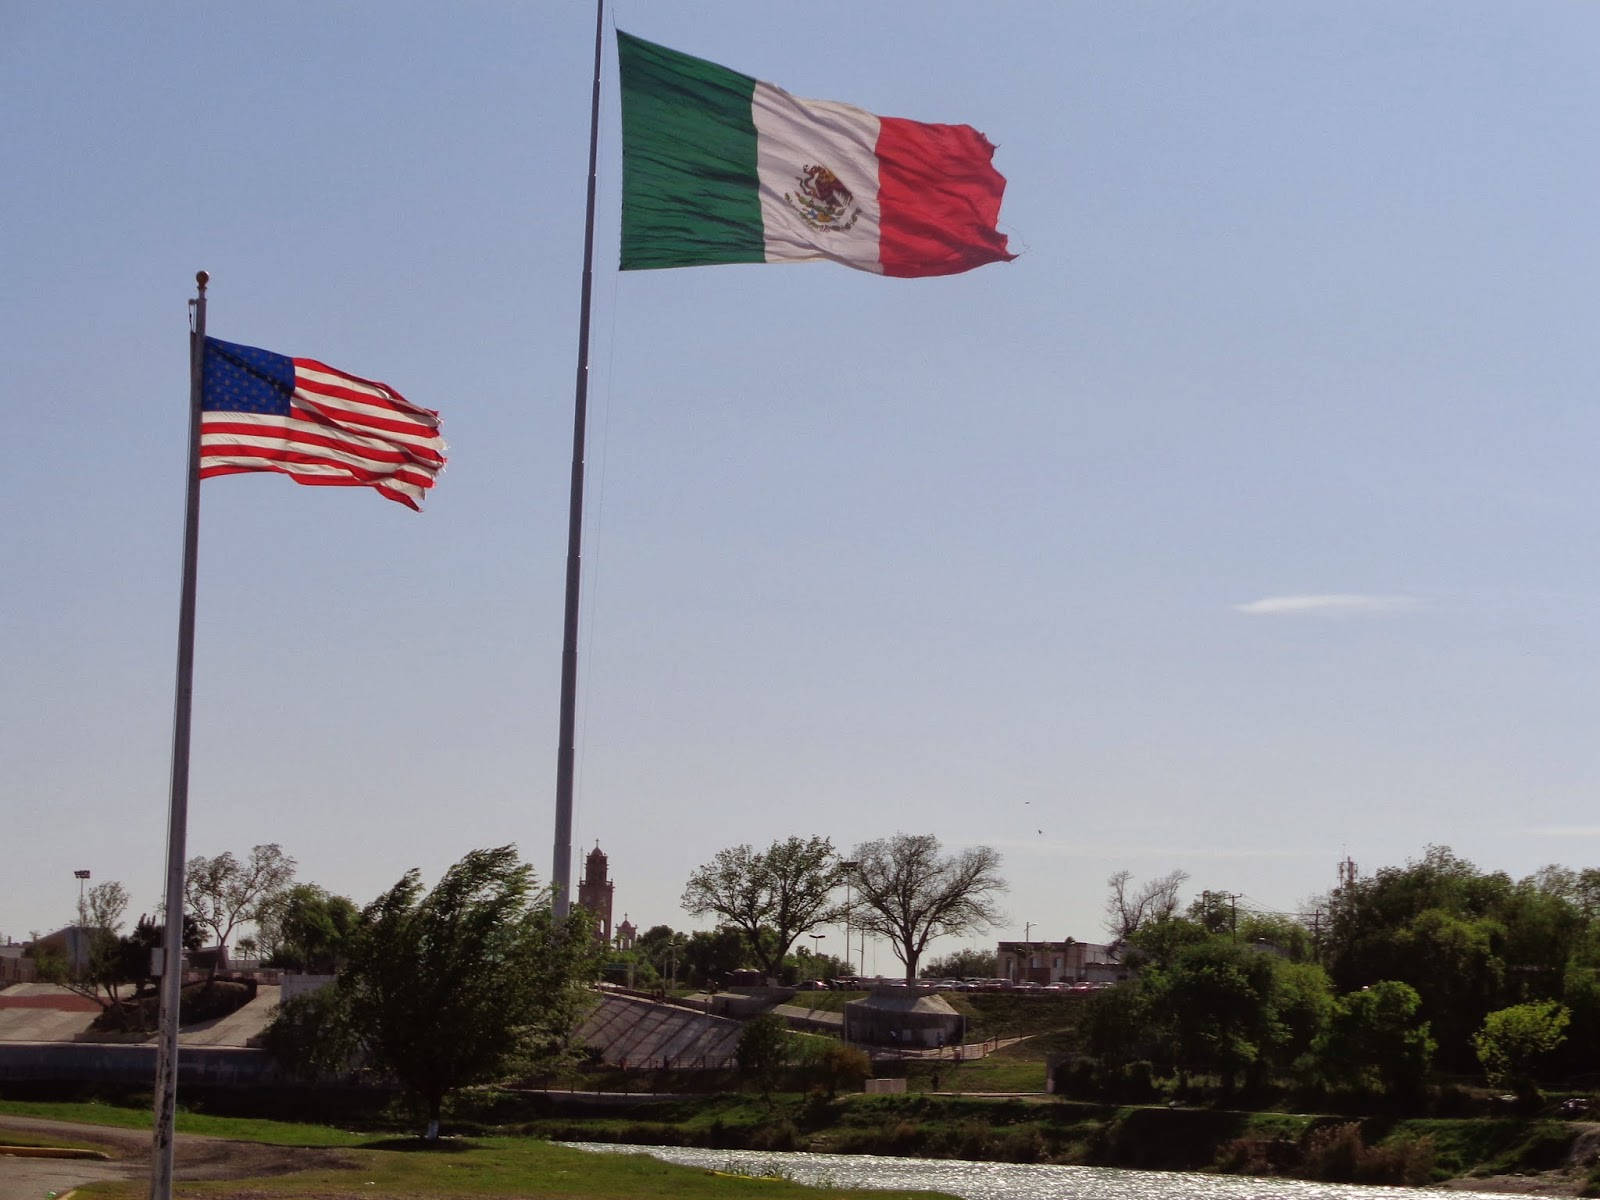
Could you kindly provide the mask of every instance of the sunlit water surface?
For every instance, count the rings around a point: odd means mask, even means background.
[[[1415,1192],[1408,1189],[1346,1185],[1304,1181],[1073,1166],[1035,1165],[872,1156],[581,1143],[566,1143],[578,1149],[607,1153],[644,1153],[677,1164],[750,1175],[776,1174],[797,1182],[846,1187],[940,1191],[971,1200],[1381,1200],[1393,1200]],[[1449,1192],[1453,1200],[1476,1197],[1482,1200],[1505,1200],[1504,1196],[1478,1192]]]

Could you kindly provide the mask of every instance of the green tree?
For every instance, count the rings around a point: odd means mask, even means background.
[[[756,1017],[746,1022],[741,1032],[736,1052],[740,1073],[756,1084],[763,1096],[769,1098],[790,1058],[791,1040],[786,1023],[781,1017],[768,1013]]]
[[[1434,1036],[1449,1050],[1448,1061],[1458,1064],[1473,1031],[1502,997],[1507,978],[1507,965],[1499,950],[1504,940],[1504,927],[1491,916],[1456,915],[1439,908],[1429,908],[1395,932],[1392,942],[1399,959],[1394,977],[1412,984],[1421,998],[1423,1015],[1429,1022]]]
[[[1089,998],[1079,1022],[1079,1028],[1086,1049],[1101,1064],[1103,1077],[1110,1077],[1130,1063],[1144,1059],[1160,1065],[1164,1072],[1173,1066],[1172,1041],[1169,1014],[1153,1002],[1155,979],[1142,977],[1095,993]]]
[[[839,919],[844,909],[832,898],[843,881],[843,870],[829,838],[790,838],[774,842],[763,852],[744,844],[726,849],[691,874],[681,900],[684,910],[695,916],[713,915],[741,932],[751,955],[769,978],[781,975],[783,961],[796,937]]]
[[[219,946],[225,950],[233,931],[240,923],[254,921],[293,880],[295,860],[285,855],[277,842],[253,846],[248,860],[242,864],[229,851],[212,858],[198,856],[190,859],[185,868],[184,891],[185,909],[204,927],[213,933]]]
[[[1203,890],[1189,905],[1186,915],[1188,919],[1200,925],[1210,934],[1235,934],[1238,919],[1237,897],[1231,893],[1209,890]]]
[[[1561,1000],[1572,1014],[1567,1051],[1568,1065],[1573,1072],[1594,1070],[1600,1063],[1600,968],[1575,953],[1564,972]]]
[[[1243,1078],[1257,1085],[1276,1075],[1308,1073],[1315,1047],[1326,1030],[1334,1005],[1326,973],[1315,964],[1291,962],[1272,950],[1234,939],[1230,933],[1208,935],[1196,920],[1176,917],[1142,926],[1132,937],[1129,956],[1142,964],[1134,980],[1094,995],[1079,1024],[1088,1050],[1100,1062],[1102,1085],[1113,1086],[1123,1068],[1145,1059],[1161,1071],[1176,1071],[1185,1081],[1192,1074],[1217,1074],[1228,1091]]]
[[[684,978],[686,982],[711,990],[715,989],[726,975],[744,965],[745,939],[740,930],[726,926],[721,926],[711,931],[695,931],[688,939],[683,948]]]
[[[1473,1039],[1474,1048],[1491,1086],[1513,1088],[1522,1098],[1537,1096],[1537,1077],[1546,1060],[1565,1040],[1571,1014],[1566,1007],[1554,1001],[1511,1006],[1489,1013]]]
[[[990,847],[977,846],[949,856],[942,855],[940,841],[932,835],[897,834],[891,838],[871,841],[856,847],[852,857],[857,864],[851,876],[858,896],[853,916],[855,925],[888,940],[897,958],[904,964],[906,983],[915,983],[920,957],[930,941],[939,936],[961,936],[985,929],[1002,919],[997,898],[1008,889],[999,872],[1001,856]]]
[[[269,947],[267,962],[273,967],[319,974],[335,974],[344,963],[350,941],[360,925],[360,911],[354,901],[344,896],[333,895],[315,884],[303,883],[291,886],[263,905],[258,918],[263,942]]]
[[[514,846],[473,851],[452,866],[426,894],[414,869],[362,911],[360,928],[350,947],[348,965],[335,986],[359,1045],[373,1064],[390,1072],[419,1100],[427,1119],[427,1137],[436,1139],[443,1099],[456,1089],[557,1060],[568,1048],[571,1032],[587,1004],[600,953],[588,914],[576,905],[564,922],[555,921],[548,890],[536,890],[532,869],[518,861]]]
[[[1272,1060],[1279,1073],[1305,1078],[1315,1075],[1317,1070],[1315,1049],[1333,1017],[1334,1001],[1330,982],[1325,971],[1316,963],[1275,960],[1274,965],[1274,986],[1272,1000]]]
[[[333,983],[281,1002],[263,1036],[264,1048],[293,1076],[312,1082],[345,1074],[360,1062],[364,1052],[362,1039],[353,1025],[350,998],[347,992]]]
[[[667,987],[676,987],[679,980],[688,977],[686,951],[690,936],[659,923],[638,936],[634,947],[642,960],[649,963],[655,976]]]
[[[1297,963],[1315,962],[1316,952],[1311,931],[1296,919],[1284,915],[1241,911],[1238,916],[1236,936],[1240,943],[1279,950],[1289,961]]]
[[[817,1084],[823,1088],[827,1097],[832,1100],[840,1090],[855,1091],[872,1075],[871,1060],[864,1050],[829,1039],[810,1055],[808,1065]]]
[[[1185,949],[1206,943],[1212,939],[1202,924],[1185,917],[1170,917],[1143,922],[1129,937],[1124,945],[1122,958],[1125,964],[1135,969],[1151,964],[1160,967],[1170,966]]]
[[[850,963],[826,953],[814,953],[805,946],[797,947],[795,954],[785,960],[784,971],[786,982],[826,981],[852,974],[853,968]]]
[[[128,893],[119,881],[105,881],[90,888],[79,900],[76,926],[83,945],[76,956],[36,956],[40,977],[93,1000],[104,1008],[120,1005],[119,986],[136,980],[128,972],[128,960],[122,950],[118,935],[128,903]]]
[[[1152,989],[1158,1004],[1165,1010],[1173,1032],[1175,1061],[1181,1073],[1213,1072],[1221,1076],[1224,1092],[1231,1092],[1241,1074],[1257,1066],[1270,1054],[1275,1038],[1273,999],[1275,979],[1273,959],[1222,938],[1212,938],[1181,950],[1169,968],[1152,970]]]
[[[1488,1012],[1525,998],[1549,999],[1559,996],[1566,955],[1580,919],[1572,900],[1562,895],[1563,877],[1550,869],[1517,885],[1501,872],[1483,873],[1445,847],[1434,846],[1403,867],[1382,868],[1372,877],[1349,881],[1334,892],[1328,901],[1327,967],[1338,989],[1349,992],[1382,980],[1403,981],[1416,989],[1433,1036],[1437,1039],[1440,1064],[1451,1069],[1467,1069],[1474,1063],[1470,1038]]]
[[[1401,981],[1385,980],[1337,998],[1327,1030],[1318,1043],[1316,1053],[1329,1080],[1378,1094],[1412,1095],[1420,1090],[1432,1060],[1435,1044],[1416,989]]]
[[[965,948],[933,959],[923,967],[921,973],[924,978],[943,979],[964,979],[980,978],[985,979],[997,977],[999,972],[998,957],[996,951],[971,948]]]

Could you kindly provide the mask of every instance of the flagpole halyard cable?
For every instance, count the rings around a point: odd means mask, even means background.
[[[200,429],[204,371],[207,271],[196,273],[197,295],[191,303],[189,441],[174,717],[160,993],[160,1027],[155,1084],[150,1196],[154,1200],[171,1200],[173,1182],[178,1041],[183,965],[184,878],[188,795],[198,537]]]
[[[554,914],[559,920],[567,915],[571,898],[571,835],[575,754],[575,728],[585,430],[588,372],[598,133],[604,17],[604,0],[597,0],[583,265],[574,412],[574,432],[569,509],[569,526],[561,681],[556,804],[552,876]]]

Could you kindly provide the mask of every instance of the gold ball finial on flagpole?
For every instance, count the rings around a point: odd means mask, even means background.
[[[207,285],[209,281],[209,274],[204,269],[196,272],[196,282],[199,288],[203,290]]]

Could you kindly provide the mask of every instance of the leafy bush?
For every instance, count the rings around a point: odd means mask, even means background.
[[[1471,1042],[1491,1086],[1513,1088],[1519,1096],[1528,1097],[1537,1094],[1536,1075],[1548,1058],[1566,1039],[1566,1030],[1571,1018],[1570,1010],[1555,1001],[1514,1005],[1489,1013]]]
[[[1293,1138],[1253,1133],[1232,1140],[1219,1149],[1216,1164],[1218,1170],[1229,1173],[1257,1176],[1291,1174],[1300,1169],[1302,1162],[1301,1148]]]
[[[258,987],[253,980],[242,981],[212,980],[187,985],[181,992],[179,1024],[189,1024],[218,1019],[230,1015],[254,999]],[[143,1032],[157,1028],[159,1021],[160,996],[158,991],[152,990],[104,1010],[93,1023],[92,1028],[100,1032]]]
[[[1302,1168],[1303,1174],[1316,1179],[1337,1182],[1418,1186],[1430,1180],[1436,1156],[1434,1142],[1431,1136],[1398,1135],[1380,1146],[1365,1145],[1359,1122],[1349,1122],[1314,1129],[1306,1139]]]
[[[264,1047],[286,1072],[311,1082],[349,1071],[358,1053],[359,1041],[351,1025],[348,997],[336,987],[329,986],[296,996],[280,1004],[272,1021],[263,1033]]]
[[[784,1118],[763,1123],[751,1132],[748,1144],[750,1149],[780,1151],[792,1151],[802,1148],[803,1139],[799,1131],[792,1121]]]
[[[781,1017],[768,1013],[747,1021],[741,1033],[736,1052],[740,1073],[755,1082],[763,1095],[770,1095],[780,1074],[789,1061],[791,1045],[786,1023]]]
[[[872,1074],[872,1065],[869,1057],[862,1049],[830,1041],[811,1054],[808,1061],[808,1072],[830,1100],[840,1091],[857,1091]]]

